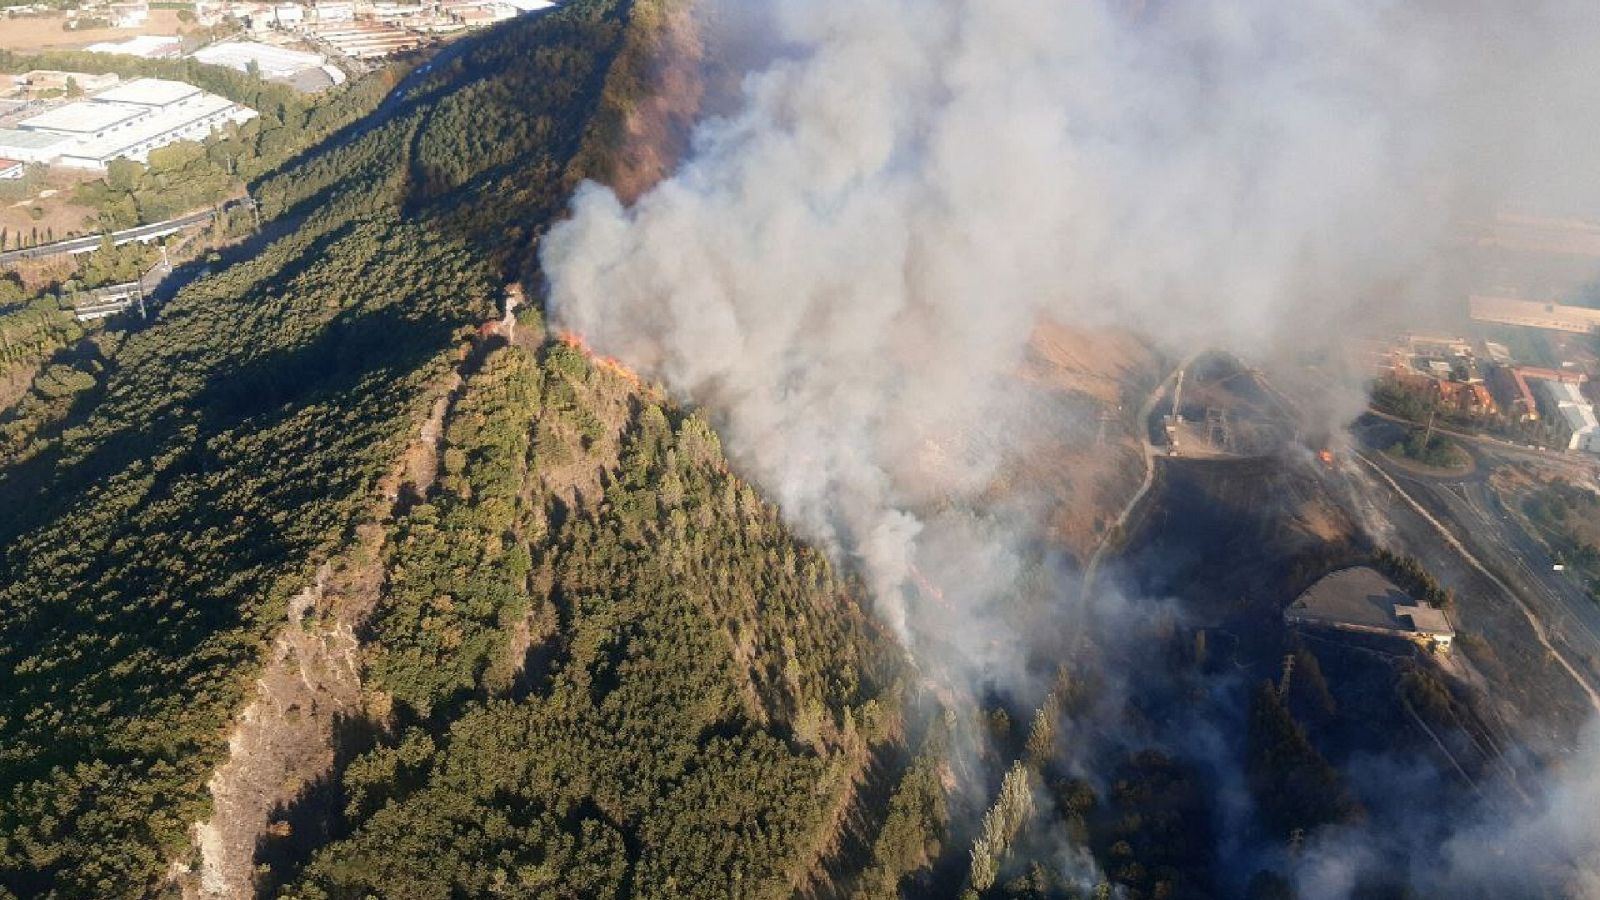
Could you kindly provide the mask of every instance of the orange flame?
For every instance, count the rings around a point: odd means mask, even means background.
[[[557,337],[560,342],[580,352],[597,367],[614,373],[628,382],[637,390],[644,390],[644,380],[633,370],[621,361],[613,357],[603,355],[594,351],[583,337],[575,332],[565,330],[558,332]]]
[[[931,582],[916,565],[912,564],[909,568],[908,575],[914,586],[927,597],[942,606],[948,605],[943,591]]]

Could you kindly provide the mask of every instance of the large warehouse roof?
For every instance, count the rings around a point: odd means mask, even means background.
[[[17,130],[0,128],[0,154],[8,148],[19,148],[33,150],[41,150],[69,143],[74,139],[50,132]]]
[[[240,71],[248,71],[251,62],[256,63],[263,77],[271,79],[285,79],[307,69],[318,69],[323,63],[325,58],[316,54],[251,42],[234,41],[213,45],[192,53],[193,58],[203,63],[225,66]]]
[[[120,130],[103,138],[85,142],[63,154],[72,160],[107,162],[120,156],[143,160],[151,150],[177,140],[202,140],[212,128],[220,127],[228,121],[241,122],[254,117],[257,113],[214,95],[208,95],[197,102],[160,112],[139,121],[131,128]]]
[[[85,48],[88,52],[123,54],[149,58],[177,53],[182,44],[182,39],[175,36],[151,35],[139,35],[122,41],[104,42],[92,44]]]
[[[95,101],[125,103],[146,106],[162,107],[203,93],[200,88],[181,82],[151,78],[138,78],[94,95]]]
[[[149,113],[146,107],[94,101],[78,101],[61,106],[20,122],[19,126],[25,130],[36,130],[75,134],[92,134]]]

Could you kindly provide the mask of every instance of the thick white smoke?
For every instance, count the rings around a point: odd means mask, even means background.
[[[629,209],[597,184],[579,190],[571,220],[551,232],[542,249],[556,319],[715,411],[734,455],[810,534],[862,558],[888,617],[903,626],[899,598],[921,527],[912,505],[970,493],[984,484],[1007,447],[991,426],[1016,413],[1008,372],[1043,314],[1080,327],[1129,326],[1175,349],[1214,345],[1254,354],[1325,340],[1357,320],[1441,297],[1442,249],[1456,236],[1462,215],[1491,207],[1507,189],[1554,191],[1544,164],[1574,161],[1571,140],[1594,130],[1592,116],[1554,101],[1595,87],[1560,82],[1581,70],[1597,30],[1591,3],[1522,4],[1235,0],[1164,4],[1024,0],[820,0],[755,6],[770,25],[774,59],[748,76],[734,112],[701,124],[685,166]]]
[[[552,231],[542,249],[556,319],[712,410],[732,452],[807,533],[862,560],[884,615],[905,635],[904,585],[929,534],[928,509],[957,509],[943,534],[968,528],[959,512],[1015,447],[1012,426],[1030,412],[1010,376],[1041,316],[1083,327],[1128,327],[1180,352],[1214,345],[1261,358],[1312,350],[1373,317],[1412,321],[1430,304],[1460,307],[1446,275],[1464,217],[1492,209],[1507,195],[1579,202],[1570,176],[1595,125],[1581,101],[1600,89],[1582,77],[1600,16],[1586,3],[1493,4],[1243,0],[1164,4],[1022,0],[821,0],[807,4],[753,5],[770,27],[773,60],[749,74],[731,114],[702,123],[683,169],[627,209],[599,185],[580,188],[571,220]],[[997,569],[1007,535],[984,542],[938,541],[957,626],[1007,588]]]
[[[1509,204],[1560,213],[1593,211],[1600,81],[1592,76],[1600,9],[1592,0],[1303,0],[811,0],[730,0],[741,24],[760,23],[769,58],[751,69],[727,114],[701,122],[680,171],[627,208],[605,187],[587,183],[541,249],[554,319],[711,411],[732,454],[807,535],[861,561],[883,614],[906,636],[908,586],[924,570],[946,596],[916,613],[936,620],[939,640],[985,672],[1007,656],[990,622],[1018,571],[1018,530],[1002,519],[971,515],[968,507],[1016,448],[1016,425],[1040,414],[1011,377],[1042,317],[1084,328],[1129,328],[1179,356],[1211,346],[1254,358],[1296,359],[1356,329],[1460,313],[1456,248],[1466,222]]]

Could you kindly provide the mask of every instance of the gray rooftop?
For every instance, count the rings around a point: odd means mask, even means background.
[[[116,103],[93,101],[79,101],[61,106],[22,121],[19,125],[24,129],[55,131],[75,133],[92,133],[147,114],[149,110],[144,107]]]
[[[1374,569],[1362,566],[1339,570],[1319,580],[1297,598],[1288,610],[1289,615],[1301,620],[1331,625],[1342,624],[1410,632],[1410,626],[1396,617],[1394,610],[1397,605],[1409,605],[1413,602],[1403,591]]]
[[[26,131],[14,129],[0,129],[0,154],[8,147],[14,147],[30,149],[43,149],[53,147],[73,140],[58,134],[48,132]]]
[[[1395,606],[1396,615],[1410,618],[1415,631],[1428,635],[1453,636],[1454,630],[1443,610],[1421,606]]]

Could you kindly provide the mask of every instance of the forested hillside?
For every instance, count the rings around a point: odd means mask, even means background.
[[[370,117],[253,186],[268,227],[96,360],[97,375],[10,436],[0,476],[0,897],[110,897],[231,892],[226,854],[205,836],[246,834],[243,875],[256,893],[295,896],[770,896],[851,889],[853,870],[874,865],[863,890],[886,897],[902,873],[925,863],[944,808],[930,760],[910,770],[888,820],[863,813],[862,793],[892,791],[906,760],[893,653],[824,556],[789,537],[772,508],[728,470],[710,427],[620,371],[545,333],[536,305],[501,319],[532,263],[532,242],[582,174],[605,175],[607,150],[650,49],[652,10],[619,0],[574,0],[556,12],[498,26],[409,83]],[[275,666],[288,666],[326,708],[339,690],[359,693],[327,719],[327,746],[286,763],[258,827],[221,800],[220,768],[263,764],[240,730],[243,709],[267,708],[285,733],[326,711],[265,695]],[[354,687],[317,682],[309,642],[284,644],[286,630],[350,640],[335,662],[352,667]],[[368,599],[335,608],[325,573],[361,568]],[[26,340],[75,341],[41,327]]]

